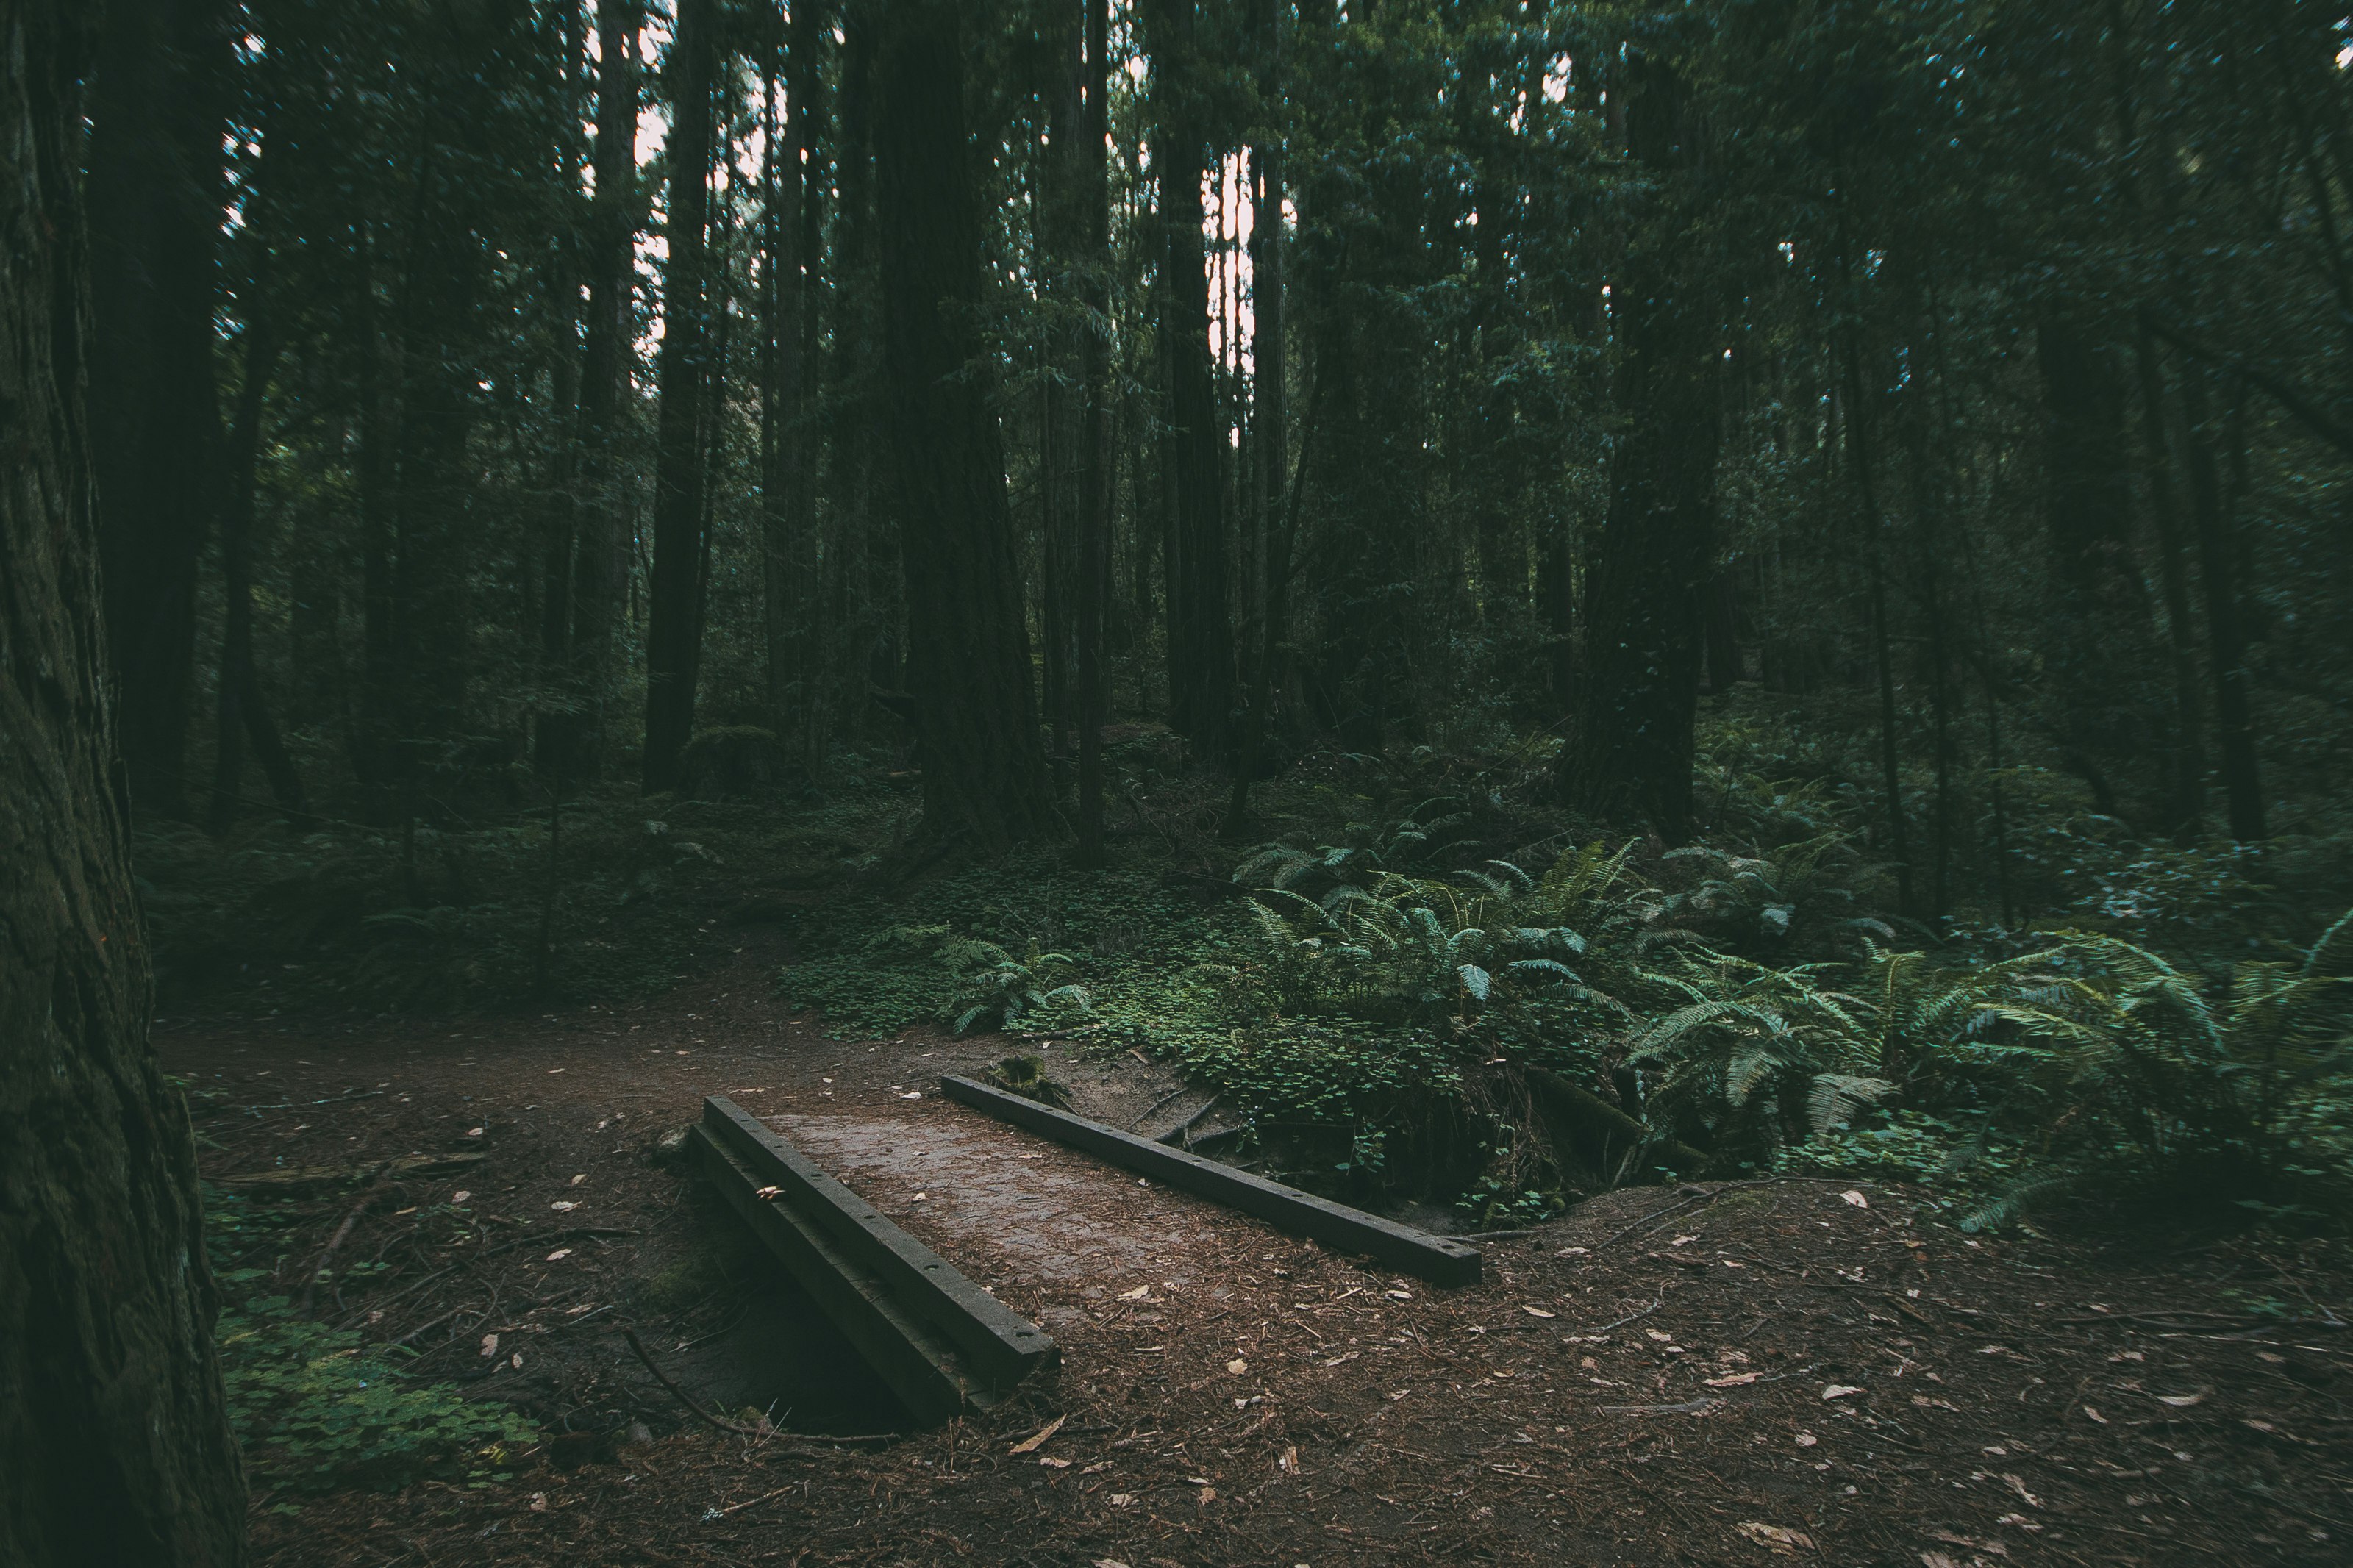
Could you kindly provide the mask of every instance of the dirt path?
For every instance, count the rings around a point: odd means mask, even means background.
[[[2168,1258],[1960,1237],[1899,1193],[1812,1183],[1617,1193],[1492,1250],[1486,1284],[1448,1292],[1374,1270],[945,1103],[932,1091],[938,1071],[978,1067],[1005,1047],[916,1032],[898,1040],[835,1042],[775,1007],[761,952],[659,1004],[532,1019],[338,1027],[219,1023],[164,1033],[167,1063],[195,1088],[212,1173],[480,1150],[471,1243],[405,1232],[400,1208],[450,1196],[424,1184],[369,1211],[345,1247],[392,1266],[333,1304],[346,1320],[426,1351],[422,1369],[518,1402],[551,1430],[583,1433],[515,1483],[477,1491],[429,1482],[399,1493],[256,1500],[258,1558],[265,1563],[1219,1563],[1826,1562],[1922,1564],[2341,1563],[2353,1505],[2345,1471],[2353,1363],[2344,1333],[2278,1321],[2346,1311],[2346,1278],[2329,1263],[2230,1247]],[[776,1341],[792,1321],[753,1316],[742,1289],[675,1288],[733,1236],[648,1149],[713,1089],[731,1093],[1062,1343],[1061,1373],[988,1417],[879,1447],[716,1435],[692,1422],[636,1366],[617,1332],[628,1321],[683,1374],[728,1338]],[[1171,1081],[1125,1067],[1057,1065],[1087,1110],[1133,1117]],[[658,1435],[614,1449],[588,1436],[631,1420]],[[322,1237],[349,1210],[344,1194],[315,1204]],[[1008,1450],[1057,1417],[1060,1430],[1031,1454]]]

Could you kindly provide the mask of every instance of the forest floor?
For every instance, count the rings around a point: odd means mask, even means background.
[[[1905,1190],[1792,1180],[1618,1191],[1489,1244],[1483,1284],[1447,1290],[1381,1271],[981,1118],[936,1096],[935,1078],[1003,1055],[1004,1042],[924,1030],[839,1042],[774,998],[778,939],[758,931],[666,998],[548,1015],[353,1022],[207,1019],[159,1030],[166,1067],[189,1083],[208,1179],[424,1155],[482,1155],[457,1173],[301,1197],[278,1276],[300,1281],[342,1232],[318,1315],[419,1353],[412,1370],[517,1405],[550,1436],[503,1480],[303,1492],[256,1479],[254,1553],[259,1564],[1259,1564],[1414,1563],[2057,1564],[2341,1563],[2353,1538],[2353,1276],[2340,1253],[2223,1239],[2168,1247],[2072,1234],[1965,1237]],[[1062,1368],[983,1418],[894,1437],[889,1401],[776,1291],[727,1217],[657,1156],[659,1135],[694,1119],[704,1093],[726,1093],[776,1124],[911,1232],[1058,1338]],[[1085,1112],[1127,1121],[1175,1082],[1139,1058],[1091,1058],[1049,1055]],[[625,1325],[681,1385],[732,1413],[786,1396],[763,1436],[721,1433],[689,1415],[630,1353]]]

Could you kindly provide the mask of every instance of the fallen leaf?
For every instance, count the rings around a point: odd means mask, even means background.
[[[1557,1314],[1552,1311],[1535,1307],[1524,1305],[1522,1310],[1530,1316],[1540,1319],[1548,1320],[1555,1319]]]
[[[466,1135],[470,1137],[480,1137],[484,1135],[485,1128],[478,1126],[469,1130]]]
[[[2021,1478],[2013,1473],[2004,1473],[2001,1479],[2030,1506],[2040,1508],[2043,1505],[2027,1488]]]
[[[1112,1506],[1124,1508],[1132,1504],[1135,1500],[1133,1494],[1122,1492],[1111,1493],[1107,1500]],[[1095,1568],[1107,1568],[1112,1560],[1101,1560],[1095,1564]]]
[[[1683,1247],[1700,1238],[1695,1234],[1680,1236],[1674,1237],[1671,1245],[1677,1247]]]
[[[1831,1384],[1825,1386],[1820,1396],[1825,1401],[1836,1400],[1862,1393],[1864,1390],[1860,1386]]]
[[[2103,1425],[2108,1424],[2106,1419],[2096,1408],[2087,1405],[2082,1407],[2084,1415],[2093,1422]]]
[[[1671,1342],[1673,1335],[1656,1329],[1645,1329],[1645,1333],[1647,1337],[1655,1342],[1662,1343]]]
[[[471,1195],[470,1191],[462,1189],[455,1192],[449,1201],[453,1205],[462,1204],[469,1200]]]
[[[1121,1293],[1119,1299],[1124,1300],[1135,1300],[1146,1299],[1151,1288],[1146,1284],[1136,1287],[1130,1290]]]
[[[1859,1190],[1849,1189],[1840,1194],[1843,1201],[1852,1206],[1866,1209],[1870,1206],[1867,1197]]]
[[[1760,1374],[1754,1370],[1705,1380],[1706,1385],[1717,1387],[1743,1386],[1756,1382]]]
[[[523,1358],[520,1352],[511,1354],[510,1361],[511,1367],[515,1370],[520,1370],[523,1363]]]
[[[530,1502],[530,1510],[536,1512],[546,1511],[549,1506],[547,1495],[543,1492],[533,1493]]]
[[[921,1100],[922,1095],[921,1091],[910,1091],[900,1096],[902,1100]]]
[[[1212,1484],[1208,1477],[1185,1477],[1186,1483],[1200,1487],[1208,1487]]]
[[[783,1189],[776,1184],[759,1187],[755,1193],[755,1197],[762,1200],[773,1200],[781,1196]]]
[[[570,1256],[573,1249],[569,1248],[560,1248],[548,1254],[545,1260],[551,1262],[558,1261]]]
[[[1217,1498],[1217,1491],[1213,1486],[1204,1486],[1197,1495],[1197,1500],[1199,1504],[1206,1505]]]
[[[550,1206],[552,1210],[558,1212],[568,1212],[575,1209],[579,1206],[576,1202],[560,1200],[551,1203]]]
[[[2202,1390],[2187,1395],[2157,1395],[2158,1402],[2173,1407],[2189,1407],[2201,1403],[2207,1395],[2207,1391]]]
[[[1387,1298],[1398,1300],[1411,1300],[1412,1297],[1410,1292],[1401,1289],[1392,1289],[1384,1292]]]
[[[1814,1434],[1800,1432],[1795,1436],[1795,1441],[1799,1446],[1810,1447],[1818,1445],[1819,1439]]]
[[[1009,1453],[1017,1456],[1035,1452],[1046,1443],[1065,1423],[1068,1417],[1066,1413],[1056,1417],[1051,1423],[1009,1449]]]
[[[1236,1357],[1226,1363],[1226,1369],[1230,1374],[1240,1375],[1245,1373],[1249,1370],[1247,1361]]]
[[[927,1192],[918,1192],[914,1194],[912,1201],[918,1202],[927,1201],[928,1195]]]
[[[1757,1521],[1743,1521],[1735,1526],[1738,1532],[1755,1542],[1782,1554],[1793,1554],[1799,1549],[1812,1549],[1813,1543],[1810,1537],[1802,1532]]]
[[[568,1185],[575,1187],[584,1184],[587,1179],[586,1173],[574,1175]]]
[[[1558,1257],[1582,1257],[1590,1256],[1590,1249],[1580,1247],[1571,1247],[1560,1249],[1555,1255]]]
[[[486,1358],[496,1355],[499,1343],[499,1335],[494,1332],[481,1336],[480,1354]]]
[[[1071,1460],[1050,1456],[1039,1456],[1040,1466],[1059,1469],[1065,1469],[1070,1468]]]
[[[2002,1516],[1997,1520],[1997,1523],[2020,1527],[2033,1532],[2041,1532],[2044,1527],[2022,1515],[2013,1513]]]

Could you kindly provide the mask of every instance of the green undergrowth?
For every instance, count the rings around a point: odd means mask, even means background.
[[[871,774],[847,771],[825,791],[788,801],[645,798],[618,783],[581,792],[564,805],[560,852],[552,852],[548,807],[520,807],[497,821],[393,826],[251,820],[220,839],[183,823],[143,823],[134,844],[134,865],[153,939],[163,1007],[449,1013],[516,1005],[618,1000],[659,994],[708,960],[725,928],[842,882],[888,847],[913,809],[909,798]],[[548,932],[544,985],[540,980],[543,921]]]
[[[919,1024],[1048,1031],[1175,1061],[1221,1094],[1250,1146],[1286,1178],[1367,1203],[1410,1195],[1451,1197],[1480,1224],[1526,1222],[1589,1193],[1632,1182],[1790,1171],[1912,1181],[1941,1194],[1969,1227],[2001,1225],[2063,1193],[2088,1191],[2243,1207],[2302,1224],[2337,1224],[2353,1190],[2347,1021],[2353,1016],[2353,927],[2340,920],[2308,943],[2201,949],[2203,967],[2089,924],[2023,932],[1967,927],[1941,944],[1872,913],[1875,868],[1827,792],[1799,784],[1757,796],[1746,841],[1671,853],[1595,841],[1528,864],[1480,852],[1459,798],[1432,797],[1391,822],[1269,844],[1238,858],[1225,898],[1164,887],[1165,859],[1132,845],[1108,873],[1085,876],[1046,850],[938,878],[902,901],[840,900],[796,931],[803,955],[779,977],[785,994],[854,1032],[887,1032]],[[2235,922],[2227,880],[2195,907]],[[2144,850],[2138,864],[2183,865]]]
[[[539,1436],[532,1424],[502,1403],[466,1399],[452,1384],[415,1377],[398,1363],[412,1352],[372,1346],[358,1331],[306,1318],[292,1297],[269,1291],[265,1283],[293,1241],[293,1207],[206,1187],[207,1251],[226,1303],[214,1331],[231,1422],[257,1486],[295,1495],[358,1487],[392,1490],[426,1478],[482,1486],[507,1478]]]

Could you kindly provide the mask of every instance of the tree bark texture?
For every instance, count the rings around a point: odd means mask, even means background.
[[[664,226],[669,250],[663,282],[664,332],[659,360],[660,405],[658,418],[643,784],[648,794],[671,789],[679,783],[679,760],[691,736],[700,655],[698,633],[705,471],[701,446],[707,334],[704,291],[707,177],[713,139],[714,0],[679,0],[677,34],[673,45],[669,199]]]
[[[1087,315],[1080,329],[1082,399],[1082,469],[1077,528],[1081,531],[1075,661],[1078,685],[1078,842],[1082,863],[1099,866],[1104,855],[1103,739],[1107,694],[1103,662],[1104,614],[1110,591],[1109,561],[1113,522],[1109,392],[1108,278],[1114,260],[1110,249],[1107,164],[1109,68],[1107,55],[1109,0],[1082,0],[1082,86],[1083,98],[1077,158],[1076,201],[1081,222],[1080,287]]]
[[[151,973],[128,861],[129,814],[101,622],[98,500],[84,363],[90,330],[84,226],[75,190],[82,150],[79,89],[95,18],[87,8],[0,0],[0,396],[11,457],[0,469],[0,1560],[16,1568],[218,1568],[242,1561],[244,1485],[211,1341],[216,1301],[201,1242],[193,1139],[182,1101],[164,1083],[146,1037]]]
[[[2212,417],[2207,373],[2201,365],[2184,365],[2180,380],[2192,508],[2210,638],[2210,661],[2215,685],[2215,719],[2231,836],[2242,844],[2266,837],[2266,814],[2254,738],[2252,684],[2247,668],[2248,638],[2239,596],[2237,554],[2213,450],[2221,422]]]
[[[299,813],[305,804],[301,782],[268,709],[255,665],[252,632],[251,534],[256,508],[257,469],[267,389],[279,360],[279,348],[271,319],[265,312],[248,322],[244,379],[228,442],[228,495],[220,513],[220,553],[223,572],[224,623],[217,686],[215,775],[207,826],[217,835],[234,821],[240,789],[245,741],[249,737],[278,804]]]
[[[617,450],[626,424],[636,327],[634,242],[642,221],[635,154],[639,89],[637,51],[644,8],[640,0],[597,0],[599,52],[596,131],[592,154],[596,181],[587,239],[588,301],[581,374],[579,501],[575,518],[566,665],[567,694],[579,708],[563,722],[562,777],[585,778],[605,749],[604,703],[615,679],[614,637],[627,577],[622,545],[631,505],[631,486]]]
[[[1153,88],[1162,241],[1160,342],[1169,359],[1175,513],[1167,570],[1171,723],[1207,758],[1229,761],[1234,679],[1232,627],[1229,596],[1224,468],[1227,433],[1214,393],[1208,331],[1210,302],[1205,246],[1202,177],[1208,148],[1194,50],[1194,0],[1154,0],[1145,13],[1153,55]]]
[[[1693,159],[1680,85],[1667,64],[1638,56],[1629,63],[1626,121],[1631,153],[1665,187],[1630,252],[1613,301],[1620,353],[1619,403],[1627,421],[1612,455],[1609,512],[1587,574],[1583,612],[1585,637],[1570,736],[1557,772],[1565,800],[1597,817],[1643,822],[1672,842],[1688,837],[1692,824],[1693,731],[1702,659],[1704,598],[1714,551],[1716,461],[1721,432],[1715,328],[1699,265],[1677,255],[1665,215],[1680,198],[1674,188]]]
[[[97,469],[111,664],[121,687],[120,729],[134,802],[180,816],[189,810],[183,772],[191,702],[197,562],[219,497],[217,398],[214,358],[215,255],[221,204],[225,18],[216,0],[121,0],[106,7],[89,101],[88,194],[94,321],[90,351],[92,459]]]
[[[2158,783],[2162,774],[2147,765],[2153,742],[2166,733],[2168,705],[2148,678],[2159,668],[2147,596],[2132,549],[2133,500],[2122,369],[2116,347],[2099,337],[2094,324],[2052,315],[2037,327],[2037,360],[2045,397],[2045,511],[2054,586],[2046,660],[2054,685],[2069,764],[2091,784],[2100,811],[2164,816],[2164,791],[2145,795],[2139,784]],[[2129,805],[2116,798],[2121,791],[2135,797]]]
[[[984,849],[1050,833],[1054,826],[996,417],[989,405],[981,331],[983,232],[963,102],[965,62],[955,8],[935,0],[895,0],[877,65],[878,106],[874,132],[890,433],[900,499],[910,682],[928,828],[938,834],[966,834]]]

